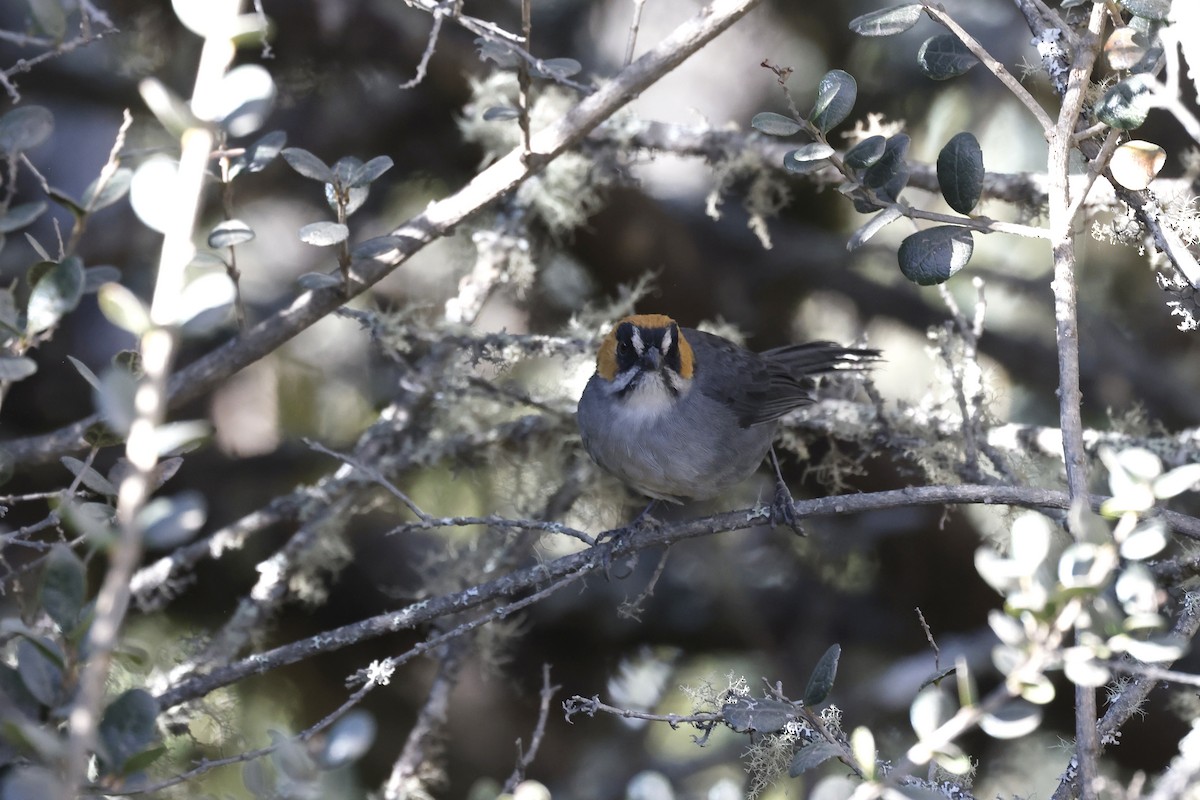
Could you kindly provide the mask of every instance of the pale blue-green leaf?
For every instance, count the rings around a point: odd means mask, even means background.
[[[80,204],[85,211],[90,213],[100,210],[117,202],[129,192],[133,176],[133,170],[125,167],[119,167],[101,185],[101,176],[94,179],[84,191]]]
[[[484,110],[482,117],[482,121],[509,121],[518,119],[520,116],[520,110],[514,107],[502,106],[494,106]]]
[[[219,123],[232,137],[246,136],[259,129],[273,108],[276,92],[274,81],[270,73],[258,64],[245,64],[234,68],[224,75],[217,90],[210,95],[215,101],[212,105],[199,109],[193,103],[193,109],[200,118]]]
[[[877,233],[885,227],[903,216],[903,210],[898,206],[892,205],[875,214],[870,220],[854,232],[847,241],[847,250],[852,251],[860,247],[868,241]]]
[[[872,37],[890,36],[905,32],[914,26],[922,15],[923,7],[918,2],[878,10],[854,18],[849,24],[850,29],[861,36]]]
[[[111,282],[102,285],[98,291],[97,300],[100,311],[113,325],[136,336],[142,336],[152,325],[148,307],[129,289],[118,283]]]
[[[190,420],[171,423],[160,425],[155,431],[155,449],[159,457],[181,455],[195,450],[212,436],[212,425],[206,421],[200,420]]]
[[[268,731],[274,750],[271,754],[271,760],[279,774],[300,785],[305,785],[313,781],[317,775],[317,766],[307,751],[295,737],[287,736],[276,730]]]
[[[0,356],[0,382],[16,382],[29,377],[37,372],[37,363],[31,358],[20,356]]]
[[[101,495],[115,497],[117,493],[116,487],[106,478],[96,470],[80,460],[69,456],[64,456],[59,460],[75,477],[79,478],[83,486]]]
[[[582,67],[579,61],[566,57],[546,59],[531,67],[530,74],[534,76],[554,80],[563,80],[571,77],[581,71]]]
[[[287,141],[286,131],[273,131],[266,134],[247,147],[242,155],[236,158],[230,166],[230,178],[235,177],[242,172],[254,173],[262,170],[277,158]]]
[[[154,551],[170,550],[192,539],[203,526],[207,516],[207,502],[201,493],[194,491],[186,491],[173,496],[156,497],[144,506],[138,516],[138,523],[142,526],[147,549]]]
[[[1107,544],[1099,545],[1088,542],[1078,542],[1067,547],[1059,559],[1058,570],[1059,583],[1066,589],[1096,590],[1106,583],[1118,565],[1118,553],[1115,546]]]
[[[98,390],[102,387],[100,380],[91,369],[75,357],[68,355],[67,358],[83,378],[91,385],[94,390]]]
[[[109,265],[102,265],[98,266],[85,268],[84,294],[94,293],[98,291],[100,287],[109,282],[119,282],[121,275],[120,270],[113,266]]]
[[[94,393],[94,403],[101,417],[110,430],[122,437],[126,436],[135,418],[134,399],[137,387],[137,381],[125,368],[109,367],[100,377],[100,389]]]
[[[179,138],[190,128],[204,125],[202,121],[198,120],[188,104],[162,82],[150,76],[141,80],[138,85],[139,92],[145,104],[172,137]]]
[[[29,0],[29,7],[38,29],[56,40],[61,40],[66,32],[67,18],[63,0]]]
[[[955,715],[956,709],[954,703],[941,687],[931,684],[920,691],[910,706],[910,723],[919,740],[925,740]]]
[[[49,262],[54,260],[48,253],[38,240],[34,236],[28,232],[24,234],[26,240],[42,260],[43,261]]]
[[[973,251],[973,238],[970,231],[956,226],[936,226],[910,235],[903,240],[898,251],[898,259],[901,271],[909,280],[920,285],[933,285],[945,282],[968,263]]]
[[[964,74],[979,63],[975,55],[953,34],[940,34],[929,38],[921,46],[918,52],[918,65],[923,74],[935,80],[946,80]]]
[[[767,135],[784,137],[793,135],[803,129],[801,124],[789,117],[773,112],[760,112],[753,117],[751,123],[752,128]]]
[[[345,240],[349,235],[348,227],[344,224],[326,221],[304,225],[300,230],[300,240],[308,244],[321,247],[334,245]]]
[[[255,238],[255,232],[243,221],[239,219],[230,219],[217,224],[209,232],[207,242],[209,246],[215,249],[231,247],[251,241]]]
[[[819,82],[817,97],[809,117],[810,122],[822,132],[827,132],[841,123],[848,117],[853,109],[857,96],[857,85],[855,80],[848,72],[836,69],[826,73]]]
[[[40,145],[52,134],[54,127],[54,118],[52,113],[44,107],[35,105],[21,105],[0,116],[0,153],[15,155]]]
[[[77,256],[70,256],[51,266],[41,273],[33,284],[27,307],[27,329],[29,333],[38,333],[52,327],[67,313],[75,309],[83,295],[84,283],[84,269],[82,260]]]
[[[1142,520],[1120,544],[1120,553],[1123,558],[1132,561],[1144,560],[1158,555],[1168,544],[1168,538],[1166,525],[1160,518]]]
[[[980,200],[985,172],[981,148],[975,136],[969,132],[960,132],[950,139],[940,152],[937,160],[936,169],[939,187],[949,206],[960,214],[969,214]]]
[[[36,201],[12,206],[0,219],[0,234],[10,233],[31,224],[46,211],[48,204],[44,201]]]
[[[372,260],[386,261],[399,255],[404,242],[403,237],[389,236],[378,236],[363,241],[352,247],[351,256],[353,261]]]
[[[383,174],[392,168],[394,164],[393,160],[387,156],[378,156],[369,160],[354,171],[350,177],[349,184],[352,187],[366,186],[375,181]]]

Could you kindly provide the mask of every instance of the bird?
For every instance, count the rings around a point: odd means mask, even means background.
[[[664,314],[638,314],[621,318],[604,338],[597,354],[596,370],[587,383],[577,406],[577,421],[585,450],[599,466],[647,498],[675,503],[713,498],[751,475],[771,451],[779,419],[795,409],[815,402],[813,378],[829,373],[862,371],[880,361],[880,350],[848,347],[827,341],[788,345],[756,353],[720,336],[681,326]],[[780,479],[779,485],[791,508],[790,495]]]

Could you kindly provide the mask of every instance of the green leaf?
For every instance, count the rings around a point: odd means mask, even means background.
[[[0,382],[14,382],[22,380],[31,376],[37,372],[37,363],[32,359],[25,357],[19,357],[2,356],[0,360]]]
[[[0,117],[0,153],[15,155],[40,145],[52,134],[54,126],[54,115],[45,107],[33,105],[23,105],[11,110]]]
[[[351,188],[367,186],[393,167],[394,163],[390,157],[384,156],[377,156],[359,167],[350,175],[348,183]]]
[[[133,775],[144,770],[156,761],[167,752],[167,748],[163,745],[155,745],[129,758],[124,764],[123,773],[127,775]]]
[[[66,31],[67,19],[62,0],[29,0],[29,7],[39,29],[53,38],[61,41]]]
[[[850,29],[861,36],[870,37],[879,37],[895,35],[907,31],[915,25],[921,16],[923,9],[922,4],[914,3],[883,9],[856,17],[849,24]]]
[[[39,703],[27,689],[16,668],[0,662],[0,695],[6,708],[14,710],[30,719],[35,719],[39,718],[40,708]]]
[[[244,153],[233,161],[230,167],[230,179],[243,172],[255,173],[261,171],[278,157],[287,140],[287,134],[283,131],[274,131],[264,135],[246,148]]]
[[[329,183],[333,181],[334,177],[333,171],[327,164],[314,154],[304,149],[292,147],[283,149],[281,153],[284,159],[294,171],[305,177],[322,182]]]
[[[882,135],[874,135],[863,140],[848,150],[843,158],[844,164],[853,169],[865,169],[877,163],[885,151],[887,140]]]
[[[16,205],[10,208],[0,219],[0,234],[10,233],[31,224],[46,211],[48,206],[44,200]]]
[[[803,129],[802,125],[789,117],[773,112],[760,112],[753,117],[751,123],[752,128],[767,135],[784,137],[794,135]]]
[[[50,658],[44,650],[28,638],[21,638],[17,644],[17,668],[22,681],[28,692],[44,706],[51,708],[56,707],[65,695],[62,666]]]
[[[1119,4],[1136,16],[1156,21],[1164,22],[1168,20],[1171,8],[1171,0],[1118,0]],[[1186,2],[1194,2],[1194,0],[1182,0]]]
[[[107,756],[105,765],[107,773],[124,774],[127,763],[135,756],[143,752],[158,739],[155,720],[159,712],[159,705],[152,695],[141,689],[132,689],[122,694],[106,708],[98,728],[99,739]]]
[[[973,251],[973,238],[971,232],[956,226],[938,226],[914,233],[903,240],[898,251],[898,260],[902,274],[911,281],[920,285],[934,285],[946,281],[968,263]]]
[[[116,203],[128,193],[132,182],[133,172],[130,168],[121,167],[117,169],[101,187],[99,177],[92,181],[83,193],[80,205],[88,212],[94,212]]]
[[[815,667],[808,681],[803,697],[803,705],[807,707],[817,706],[826,700],[834,685],[841,650],[840,645],[834,644],[829,647],[822,656]]]
[[[80,482],[89,489],[102,495],[113,497],[117,495],[116,487],[106,478],[97,471],[78,459],[68,456],[64,456],[59,461],[76,477],[80,478]]]
[[[39,591],[39,603],[62,631],[67,632],[75,627],[86,598],[86,571],[82,562],[68,546],[57,545],[52,549],[43,569]],[[98,473],[94,477],[104,480]]]
[[[814,768],[831,759],[840,757],[842,753],[841,748],[831,742],[824,740],[817,740],[799,749],[794,755],[789,768],[789,776],[794,778],[806,771]]]
[[[962,75],[978,64],[978,60],[957,37],[951,34],[940,34],[929,38],[921,46],[918,52],[918,67],[928,77],[935,80],[945,80]]]
[[[833,147],[821,142],[813,142],[784,154],[783,164],[786,170],[795,173],[804,174],[818,170],[825,166],[825,162],[835,153]]]
[[[315,291],[328,288],[341,287],[343,283],[342,279],[334,275],[318,272],[309,272],[300,276],[297,280],[298,285],[307,290]]]
[[[1142,126],[1153,104],[1154,94],[1151,85],[1152,78],[1139,74],[1120,82],[1108,89],[1097,106],[1095,113],[1098,120],[1111,127],[1123,130],[1130,130]]]
[[[74,309],[82,298],[85,278],[82,260],[77,256],[70,256],[57,263],[50,262],[48,267],[38,271],[38,276],[32,287],[27,307],[27,331],[32,334],[39,333],[57,324],[61,317]]]
[[[231,247],[251,241],[255,238],[255,232],[243,221],[239,219],[231,219],[219,223],[211,229],[207,238],[208,246],[215,249]]]
[[[148,308],[132,291],[117,282],[103,284],[98,291],[97,300],[100,311],[112,324],[139,337],[152,327]]]
[[[809,117],[809,121],[822,132],[827,132],[841,123],[850,115],[857,97],[857,85],[855,79],[847,72],[835,69],[828,72],[823,76],[818,86],[817,98]]]
[[[321,247],[334,245],[343,241],[349,236],[349,231],[346,225],[339,223],[325,221],[308,224],[300,228],[300,240],[308,244]]]
[[[722,713],[726,723],[737,732],[775,733],[782,730],[790,722],[796,718],[796,709],[792,704],[782,701],[769,698],[757,698],[741,697],[723,706]]]
[[[353,763],[365,755],[375,741],[377,726],[374,716],[368,712],[361,710],[355,710],[347,714],[332,725],[327,734],[323,745],[317,757],[317,762],[321,769],[331,770]]]
[[[908,173],[905,158],[910,142],[910,137],[905,134],[896,134],[886,140],[883,153],[863,174],[863,185],[875,190],[883,189],[900,175]],[[895,200],[894,196],[889,199]]]
[[[127,369],[116,367],[109,367],[100,378],[101,387],[94,394],[94,403],[101,417],[109,430],[122,437],[127,435],[135,417],[134,399],[137,388],[137,381]]]
[[[950,139],[939,154],[936,167],[939,186],[944,197],[952,209],[964,215],[969,214],[978,203],[981,195],[985,173],[981,148],[975,136],[969,132],[961,132]]]
[[[571,58],[552,58],[544,60],[530,68],[530,74],[534,76],[554,80],[561,80],[569,78],[582,70],[582,66],[579,61]]]

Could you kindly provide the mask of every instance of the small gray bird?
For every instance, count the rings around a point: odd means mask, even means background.
[[[812,378],[826,373],[864,370],[880,360],[878,350],[849,348],[825,341],[780,347],[757,354],[716,335],[678,326],[669,316],[652,314],[629,316],[619,321],[600,346],[596,368],[579,401],[577,417],[585,448],[599,465],[639,492],[653,498],[676,502],[710,498],[751,475],[770,450],[779,419],[794,409],[814,402]]]

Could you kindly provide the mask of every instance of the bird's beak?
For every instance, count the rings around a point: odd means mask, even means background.
[[[664,360],[663,355],[657,347],[649,347],[641,356],[639,360],[639,366],[645,371],[652,372],[656,372],[660,370]]]

